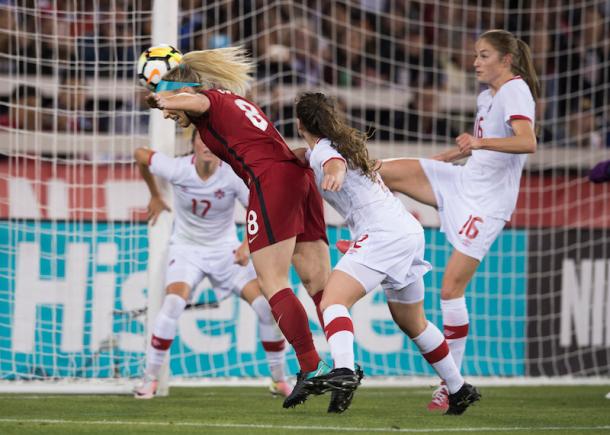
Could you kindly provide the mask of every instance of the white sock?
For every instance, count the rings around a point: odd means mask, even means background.
[[[181,297],[175,294],[169,294],[165,296],[161,309],[157,315],[155,321],[150,345],[147,350],[147,360],[145,372],[148,375],[157,378],[164,361],[166,355],[176,334],[177,326],[177,322],[186,305],[186,301]]]
[[[464,381],[449,351],[447,343],[439,329],[429,321],[426,328],[421,334],[412,339],[426,360],[430,363],[439,376],[446,384],[450,394],[457,392],[464,383]]]
[[[251,306],[256,313],[258,318],[258,323],[259,337],[265,350],[266,357],[272,380],[276,382],[285,381],[285,339],[275,321],[269,304],[265,297],[261,295],[254,299]]]
[[[286,380],[285,369],[285,350],[277,351],[266,351],[265,352],[272,380],[276,382],[282,382]]]
[[[469,318],[465,298],[461,297],[455,299],[441,300],[441,308],[443,319],[443,324],[444,334],[452,356],[458,369],[461,369],[465,349],[469,326]]]
[[[323,313],[323,318],[325,327],[324,329],[334,363],[334,368],[339,368],[343,367],[355,370],[354,355],[354,341],[353,324],[351,318],[347,309],[344,305],[334,304],[325,309]]]

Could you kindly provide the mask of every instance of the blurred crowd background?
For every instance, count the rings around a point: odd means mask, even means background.
[[[515,33],[530,45],[544,95],[537,107],[541,142],[546,145],[586,148],[610,147],[610,1],[439,0],[433,1],[381,0],[296,1],[228,0],[209,1],[181,0],[178,47],[182,52],[244,44],[257,61],[256,84],[250,97],[260,104],[285,137],[295,137],[292,95],[302,88],[324,88],[335,94],[352,125],[367,130],[375,141],[451,144],[458,133],[471,130],[475,98],[480,90],[473,75],[474,44],[479,33],[492,28],[502,28]],[[143,101],[146,91],[136,86],[135,65],[139,53],[151,44],[152,0],[0,0],[0,132],[16,129],[85,134],[146,134],[149,115]],[[112,90],[101,92],[98,83],[104,83]]]

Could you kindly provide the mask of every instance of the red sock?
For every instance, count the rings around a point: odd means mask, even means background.
[[[270,306],[275,319],[282,332],[288,341],[293,347],[297,356],[301,370],[305,372],[313,371],[317,368],[320,358],[314,345],[311,332],[309,326],[307,315],[303,307],[291,288],[285,288],[278,292],[269,299]]]
[[[322,312],[320,308],[320,302],[321,302],[324,291],[325,290],[320,290],[320,291],[313,295],[312,298],[316,308],[316,312],[318,317],[321,328],[324,330],[324,323],[323,316]]]

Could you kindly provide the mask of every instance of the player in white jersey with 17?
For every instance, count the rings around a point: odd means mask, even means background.
[[[194,154],[175,158],[144,148],[138,148],[134,154],[142,175],[149,188],[151,195],[147,216],[153,225],[161,211],[169,209],[159,194],[153,174],[168,180],[173,186],[175,214],[170,242],[165,280],[166,294],[160,311],[156,318],[151,341],[147,351],[145,374],[141,382],[134,390],[135,398],[147,399],[155,396],[159,372],[176,333],[178,319],[184,310],[191,293],[204,278],[208,277],[219,301],[233,294],[240,296],[251,305],[258,317],[259,335],[266,353],[272,380],[270,389],[273,394],[289,395],[292,389],[285,379],[285,340],[276,324],[267,301],[261,294],[255,271],[250,261],[247,242],[240,243],[237,237],[234,216],[236,198],[246,208],[249,194],[247,187],[228,165],[223,163],[209,151],[195,130],[192,139]]]
[[[354,363],[354,329],[348,309],[361,298],[381,284],[385,292],[390,311],[395,322],[415,343],[424,357],[449,386],[451,405],[447,414],[461,415],[471,403],[479,399],[480,395],[474,387],[465,383],[449,353],[447,343],[438,328],[426,320],[423,306],[424,294],[423,275],[432,268],[424,259],[425,240],[422,227],[385,186],[373,168],[374,162],[369,159],[365,141],[366,135],[344,124],[331,101],[322,93],[305,93],[298,98],[296,108],[298,131],[312,150],[306,156],[315,174],[317,184],[323,196],[346,221],[354,241],[332,272],[325,289],[320,306],[323,312],[324,328],[334,362],[334,369],[328,374],[307,379],[304,383],[316,393],[332,390],[329,412],[343,412],[349,406],[363,373]]]
[[[461,367],[469,326],[469,318],[464,296],[466,288],[480,263],[512,214],[517,202],[521,174],[527,154],[535,152],[537,145],[534,125],[535,119],[535,102],[539,95],[539,85],[528,45],[505,30],[491,30],[482,34],[475,45],[476,56],[474,63],[477,80],[489,87],[478,96],[474,134],[464,133],[456,138],[457,147],[430,159],[390,159],[382,162],[379,172],[388,187],[438,209],[441,222],[441,228],[454,248],[444,273],[441,292],[441,306],[445,335],[457,366]],[[428,410],[448,409],[447,387],[442,384],[434,393]],[[470,156],[465,166],[453,166],[451,162]]]

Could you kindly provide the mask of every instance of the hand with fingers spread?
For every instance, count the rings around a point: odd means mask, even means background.
[[[162,198],[157,196],[152,196],[147,209],[147,218],[151,225],[155,225],[156,222],[159,216],[164,210],[170,212],[171,208],[164,202]]]

